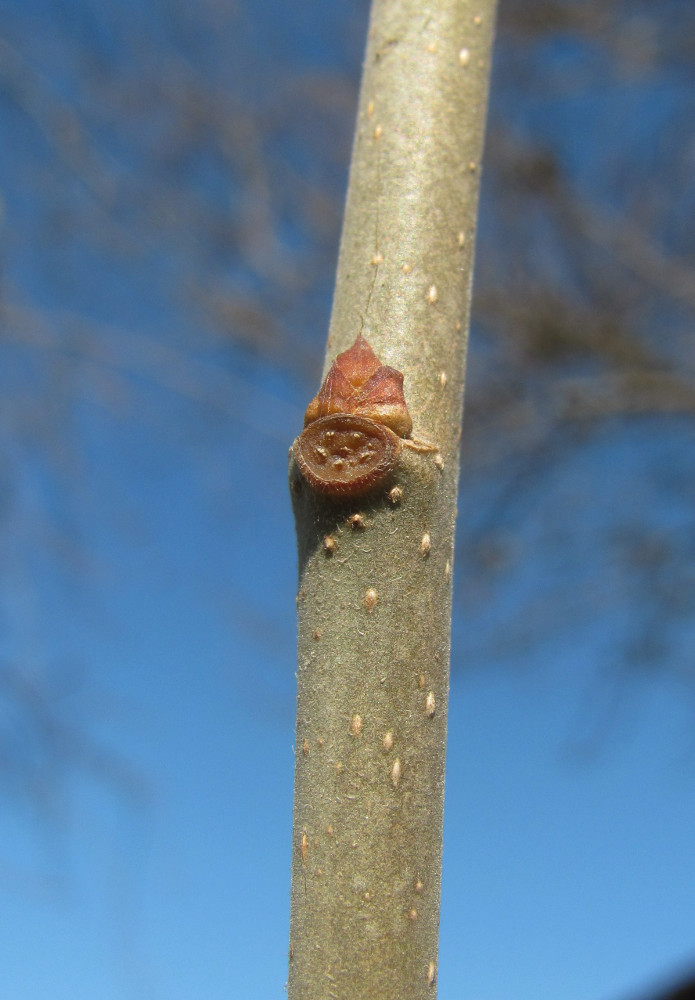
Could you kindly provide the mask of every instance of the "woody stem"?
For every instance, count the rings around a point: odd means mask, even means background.
[[[301,482],[292,490],[299,554],[297,716],[288,1000],[432,1000],[436,987],[453,554],[460,433],[476,215],[495,4],[493,0],[374,0],[364,71],[325,369],[353,343],[368,301],[364,332],[381,361],[404,374],[407,400],[416,427],[438,443],[441,461],[423,460],[420,442],[404,442],[392,490],[346,501],[320,496]],[[378,232],[379,270],[374,275],[374,232]]]

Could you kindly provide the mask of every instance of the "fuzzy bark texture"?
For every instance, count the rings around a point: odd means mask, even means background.
[[[338,502],[314,494],[291,461],[290,477],[299,549],[298,693],[288,1000],[431,1000],[436,994],[453,555],[461,421],[476,216],[495,9],[494,0],[375,0],[371,19],[325,368],[363,332],[382,362],[404,372],[406,398],[414,423],[413,436],[437,444],[440,453],[417,453],[405,448],[393,479],[367,498]]]

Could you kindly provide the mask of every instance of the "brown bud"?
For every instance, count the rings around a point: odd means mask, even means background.
[[[403,391],[403,375],[393,368],[381,364],[367,341],[360,334],[351,348],[338,356],[326,376],[319,392],[309,405],[305,415],[304,430],[294,445],[294,454],[302,474],[312,487],[319,492],[340,497],[360,495],[377,486],[393,471],[399,459],[402,439],[411,434],[412,426]]]

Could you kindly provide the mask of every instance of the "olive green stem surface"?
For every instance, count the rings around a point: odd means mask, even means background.
[[[371,18],[325,369],[362,332],[382,362],[402,371],[416,438],[436,444],[438,452],[418,453],[405,447],[393,479],[366,498],[338,502],[314,494],[291,461],[290,480],[298,539],[298,691],[288,1000],[420,1000],[436,996],[453,557],[460,438],[476,217],[495,10],[494,0],[375,0]]]

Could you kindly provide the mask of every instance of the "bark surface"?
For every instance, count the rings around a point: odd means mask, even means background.
[[[405,447],[393,478],[381,490],[360,500],[338,502],[314,494],[291,461],[290,480],[298,538],[298,694],[288,997],[293,1000],[420,1000],[436,993],[454,531],[460,434],[476,216],[494,21],[494,2],[376,0],[372,11],[325,368],[363,332],[382,362],[403,372],[414,437],[437,444],[438,453],[417,453]]]

